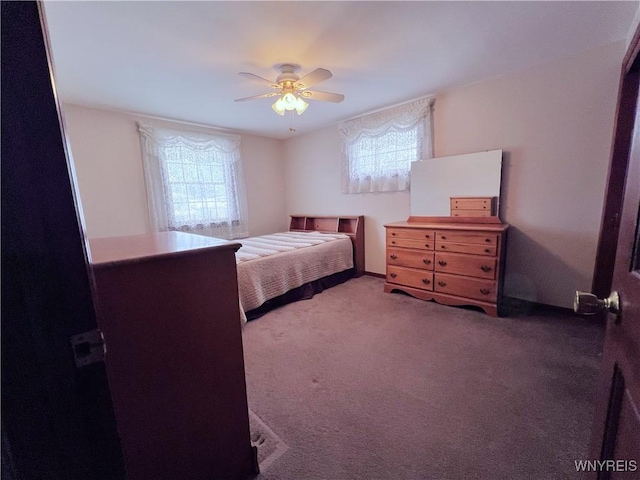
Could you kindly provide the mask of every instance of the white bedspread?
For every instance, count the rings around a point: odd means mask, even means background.
[[[274,298],[302,285],[329,275],[353,268],[353,247],[349,237],[342,234],[326,234],[314,232],[284,232],[275,234],[237,240],[243,245],[236,254],[240,303],[243,321],[246,321],[244,313],[258,307],[268,300]]]

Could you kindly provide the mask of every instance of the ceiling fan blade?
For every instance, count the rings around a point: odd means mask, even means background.
[[[246,72],[239,72],[239,75],[250,80],[265,84],[273,88],[279,88],[279,86],[275,83],[274,82],[254,74]]]
[[[301,92],[301,96],[306,99],[325,101],[335,103],[339,103],[343,101],[345,97],[342,94],[338,94],[326,92],[305,90],[304,92]]]
[[[280,95],[276,92],[270,92],[268,93],[263,94],[247,97],[246,97],[234,100],[236,102],[241,102],[258,99],[263,98],[271,97]]]
[[[299,79],[295,84],[297,89],[306,89],[316,84],[326,80],[333,76],[329,70],[321,68],[316,69],[305,76]]]

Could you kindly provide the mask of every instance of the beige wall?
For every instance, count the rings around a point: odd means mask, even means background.
[[[370,272],[385,273],[384,243],[384,224],[392,221],[404,220],[409,216],[410,198],[409,192],[394,192],[359,194],[340,194],[341,164],[341,147],[335,126],[286,140],[284,148],[286,184],[286,210],[294,214],[320,214],[365,215],[365,269]]]
[[[636,1],[636,9],[635,14],[628,32],[626,40],[626,46],[627,48],[630,44],[637,29],[640,24],[640,2]]]
[[[501,76],[437,95],[434,119],[436,157],[496,149],[505,150],[502,207],[503,219],[511,224],[506,270],[507,276],[506,294],[569,308],[575,289],[590,290],[610,149],[619,72],[625,42],[620,42],[522,72]],[[293,213],[364,214],[366,218],[366,270],[372,272],[385,273],[383,223],[407,219],[410,206],[408,193],[340,194],[340,146],[335,126],[287,140],[284,147],[286,163],[286,210]]]
[[[65,129],[70,141],[87,231],[89,238],[140,234],[150,231],[139,139],[137,131],[136,119],[149,120],[129,114],[65,104],[63,110]],[[284,193],[282,147],[282,141],[251,135],[242,134],[241,148],[246,180],[250,235],[260,235],[286,229],[287,225],[284,210]]]

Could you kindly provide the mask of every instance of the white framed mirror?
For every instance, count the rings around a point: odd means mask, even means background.
[[[411,216],[426,217],[454,217],[452,206],[454,199],[461,199],[465,202],[470,202],[475,198],[492,198],[492,203],[490,216],[498,217],[502,164],[502,149],[461,155],[433,158],[411,163],[411,203],[410,208]]]

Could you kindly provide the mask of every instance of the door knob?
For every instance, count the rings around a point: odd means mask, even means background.
[[[592,315],[604,310],[616,315],[620,313],[620,301],[618,292],[612,292],[608,298],[603,299],[599,299],[593,294],[585,292],[577,291],[574,300],[574,311],[579,314],[588,315]]]

